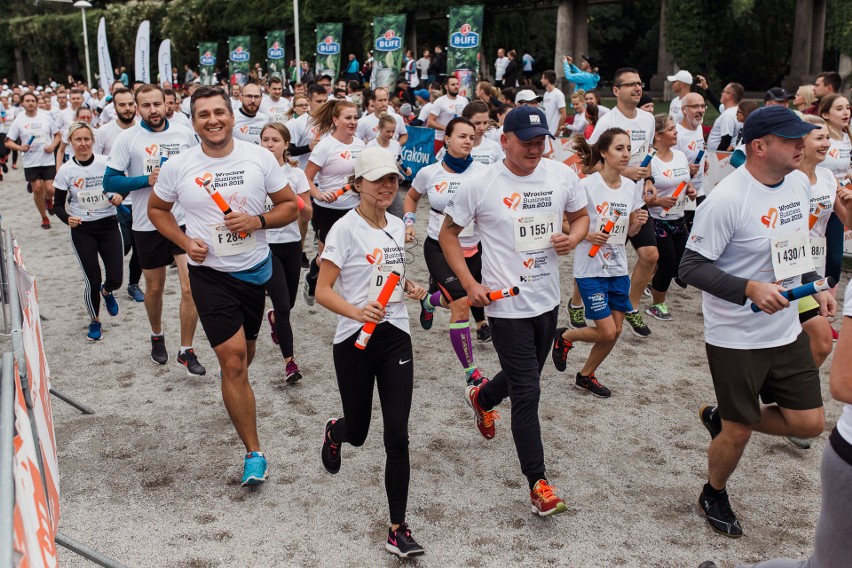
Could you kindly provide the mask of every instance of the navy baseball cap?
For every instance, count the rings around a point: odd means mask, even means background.
[[[527,106],[520,106],[509,111],[504,120],[503,127],[503,131],[506,133],[512,132],[522,140],[526,141],[536,137],[545,135],[554,138],[548,128],[546,117],[543,111],[538,108]]]
[[[783,106],[777,106],[760,107],[749,115],[743,126],[743,141],[747,144],[766,135],[773,135],[790,139],[802,138],[813,130],[818,129],[819,126],[805,122],[793,111]]]
[[[764,102],[772,101],[785,102],[794,99],[795,95],[790,93],[784,89],[780,87],[774,87],[765,92]]]

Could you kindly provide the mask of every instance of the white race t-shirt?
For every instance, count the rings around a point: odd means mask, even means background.
[[[832,213],[837,193],[837,182],[831,171],[823,167],[818,166],[815,171],[817,182],[811,185],[810,211],[809,220],[811,249],[816,271],[821,275],[825,274],[827,246],[825,236],[827,224]]]
[[[82,222],[94,221],[116,215],[116,209],[108,200],[103,187],[103,179],[108,157],[96,154],[92,163],[87,166],[80,165],[74,158],[66,162],[58,169],[54,182],[54,187],[59,190],[67,191],[69,195],[67,211],[70,216],[80,217]]]
[[[578,278],[623,276],[628,274],[628,265],[626,251],[627,232],[629,224],[629,215],[645,204],[636,190],[636,183],[622,176],[620,188],[613,189],[604,181],[599,172],[595,172],[579,181],[586,194],[586,209],[590,219],[590,231],[599,232],[606,224],[616,211],[621,215],[612,230],[607,244],[603,245],[594,257],[589,257],[588,253],[593,245],[585,238],[578,244],[574,252],[574,277]]]
[[[181,126],[187,129],[192,132],[194,132],[194,128],[189,118],[181,112],[178,111],[173,113],[172,117],[168,118],[170,123]]]
[[[687,247],[714,262],[718,268],[729,274],[754,281],[767,282],[782,281],[777,276],[772,256],[810,256],[807,244],[809,205],[811,189],[807,176],[798,170],[788,174],[780,186],[770,188],[757,181],[749,172],[746,164],[723,179],[698,209]],[[782,346],[792,343],[801,331],[796,304],[772,315],[752,312],[749,300],[741,306],[703,292],[703,305],[705,341],[712,345],[734,349],[758,349]],[[801,281],[800,275],[813,270],[812,262],[810,268],[803,268],[799,274],[782,280],[784,288],[796,287]],[[795,246],[794,252],[788,253],[792,239],[800,239],[805,245]]]
[[[650,166],[655,187],[659,198],[671,196],[681,182],[689,182],[689,163],[685,154],[679,150],[672,149],[672,159],[665,163],[656,155],[652,158]],[[665,213],[662,207],[649,207],[649,213],[653,218],[663,220],[673,220],[682,218],[684,214],[684,207],[689,199],[686,195],[685,188],[681,193],[677,203]],[[643,186],[645,180],[640,180],[636,185]]]
[[[54,136],[59,131],[48,112],[38,109],[35,117],[28,117],[25,111],[17,115],[7,135],[7,139],[14,140],[20,138],[22,144],[26,144],[33,138],[29,151],[21,153],[24,168],[30,168],[56,165],[53,153],[44,151],[45,147],[52,144]]]
[[[561,232],[563,213],[579,211],[586,206],[586,198],[576,173],[564,164],[551,160],[542,160],[530,176],[519,177],[510,172],[502,161],[487,167],[479,182],[456,195],[444,211],[459,225],[467,226],[475,220],[483,243],[483,284],[493,290],[516,286],[520,288],[520,295],[494,302],[485,308],[487,316],[514,319],[532,318],[552,310],[560,304],[558,257],[549,239],[554,233]]]
[[[355,161],[360,153],[366,146],[364,142],[356,137],[351,144],[345,144],[333,136],[328,136],[318,143],[310,155],[310,162],[320,167],[313,181],[317,188],[322,191],[332,191],[343,188],[354,173]],[[355,208],[360,202],[360,198],[356,192],[348,191],[331,204],[315,200],[315,205],[332,209],[343,210]]]
[[[117,113],[116,113],[114,104],[115,103],[111,102],[104,106],[102,111],[99,117],[99,124],[103,126],[117,119]]]
[[[423,124],[425,126],[433,104],[432,102],[426,102],[421,108],[418,114],[418,118]]]
[[[543,97],[543,109],[545,113],[548,127],[552,135],[556,136],[561,117],[560,110],[566,108],[566,101],[564,93],[560,90],[556,88],[549,91],[545,90]]]
[[[838,432],[844,439],[848,443],[852,444],[852,405],[848,404],[844,404],[842,413],[836,425]],[[852,325],[852,282],[851,280],[846,289],[843,312],[844,319],[843,324],[847,326]]]
[[[401,147],[398,141],[394,139],[389,140],[389,143],[387,148],[379,145],[377,137],[372,139],[366,144],[366,148],[376,147],[381,148],[386,150],[393,155],[395,160],[398,159],[401,153]]]
[[[266,229],[267,242],[277,244],[301,241],[301,235],[298,224],[298,219],[281,228]],[[297,195],[301,195],[306,193],[311,189],[303,170],[286,164],[281,167],[293,192]],[[271,200],[267,199],[265,211],[271,210],[273,206]],[[304,194],[303,200],[307,201],[310,198]]]
[[[683,127],[679,122],[676,126],[677,136],[677,141],[675,148],[684,154],[689,164],[693,163],[701,151],[705,150],[706,146],[703,135],[703,130],[701,126],[693,130]],[[691,180],[699,196],[704,194],[703,187],[704,167],[704,162],[707,158],[705,152],[695,176]]]
[[[852,153],[852,144],[847,133],[843,132],[843,140],[830,139],[830,147],[827,153],[826,158],[822,163],[821,166],[830,170],[841,185],[846,185],[849,180],[850,156]]]
[[[234,112],[235,124],[233,132],[234,138],[246,141],[255,144],[260,144],[260,135],[264,126],[269,123],[269,118],[264,114],[260,112],[251,117],[247,116],[240,108]]]
[[[291,135],[291,146],[305,146],[310,144],[317,135],[319,128],[312,120],[311,116],[307,113],[287,122],[286,126]],[[299,167],[304,170],[311,156],[311,151],[295,157],[299,163]]]
[[[603,132],[611,128],[622,128],[630,134],[631,142],[631,151],[630,166],[639,166],[651,148],[655,131],[655,121],[652,114],[637,108],[635,118],[627,118],[617,106],[600,117],[589,140],[590,145],[596,143]]]
[[[468,103],[468,99],[458,94],[453,100],[445,94],[434,101],[433,105],[429,111],[430,115],[435,117],[435,120],[440,124],[445,126],[454,118],[462,115],[462,112]],[[435,140],[443,140],[444,135],[444,131],[440,130],[435,130]]]
[[[669,115],[676,124],[683,120],[682,107],[682,97],[675,97],[670,104]]]
[[[76,121],[76,111],[69,107],[58,112],[54,119],[57,129],[61,132],[66,131],[71,124]]]
[[[153,132],[141,123],[121,132],[117,138],[109,155],[107,166],[115,170],[126,172],[128,177],[148,176],[160,163],[161,157],[166,157],[170,160],[197,144],[194,134],[182,127],[168,123],[168,127],[160,132]],[[148,186],[131,192],[133,203],[132,214],[134,231],[156,231],[147,214],[148,199],[152,188]],[[172,211],[179,225],[183,225],[183,211],[181,207],[175,207]]]
[[[334,224],[327,236],[322,257],[323,261],[329,261],[341,269],[336,285],[337,291],[345,301],[359,308],[378,298],[384,279],[394,270],[405,275],[404,225],[401,219],[389,214],[384,215],[387,223],[383,230],[372,228],[356,211],[351,210]],[[408,313],[403,299],[402,280],[387,305],[384,321],[410,335]],[[333,343],[340,343],[358,331],[364,324],[338,314],[338,323]]]
[[[258,111],[268,116],[270,121],[284,124],[287,120],[286,115],[291,107],[290,102],[285,98],[281,96],[277,102],[274,102],[270,96],[264,96]]]
[[[379,118],[373,113],[363,115],[359,120],[355,136],[367,143],[376,138],[379,127]],[[406,127],[403,118],[397,114],[387,113],[396,120],[396,129],[394,133],[394,140],[399,140],[399,138],[407,133]]]
[[[165,201],[180,204],[186,212],[186,236],[203,240],[208,247],[208,254],[201,265],[224,272],[236,272],[250,269],[262,262],[269,254],[265,230],[258,230],[244,237],[226,230],[223,219],[224,215],[203,185],[204,180],[208,179],[234,212],[244,212],[255,216],[264,212],[268,194],[278,192],[287,185],[287,178],[272,154],[244,141],[234,140],[234,150],[226,157],[214,158],[205,154],[200,145],[189,149],[164,163],[154,189],[156,195]],[[189,257],[188,264],[199,265]]]
[[[449,172],[444,168],[442,161],[425,167],[419,170],[412,183],[412,188],[421,195],[427,195],[430,208],[430,216],[427,228],[427,235],[434,240],[438,240],[440,230],[443,224],[444,218],[443,212],[449,203],[459,192],[468,191],[470,187],[478,183],[481,176],[485,175],[486,167],[481,164],[474,162],[461,174]],[[466,226],[460,235],[461,247],[474,247],[481,241],[475,224]]]
[[[119,127],[119,120],[114,120],[98,128],[95,137],[93,153],[108,156],[119,135],[126,130]],[[128,128],[136,127],[135,123]]]
[[[733,106],[721,112],[720,116],[715,120],[707,140],[707,148],[712,151],[717,151],[722,137],[727,136],[731,136],[731,144],[734,144],[736,140],[742,125],[736,118],[737,110],[737,106]],[[727,151],[727,147],[720,150]]]

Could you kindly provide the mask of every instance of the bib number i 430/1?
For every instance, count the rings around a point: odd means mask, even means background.
[[[787,235],[771,238],[772,262],[776,280],[785,280],[814,270],[814,262],[809,237],[806,231],[798,231]]]

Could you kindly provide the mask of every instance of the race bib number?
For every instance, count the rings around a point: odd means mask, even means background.
[[[811,253],[815,269],[818,274],[824,275],[826,264],[826,237],[810,237],[810,241]]]
[[[94,190],[83,190],[77,192],[76,198],[78,203],[82,209],[93,212],[103,210],[109,208],[111,205],[107,197],[102,191]]]
[[[241,235],[237,232],[232,232],[228,230],[224,223],[209,224],[211,241],[215,255],[219,257],[225,257],[251,251],[255,248],[255,240],[252,234]]]
[[[629,215],[620,215],[618,219],[611,230],[607,245],[614,245],[618,246],[626,244],[629,224]],[[610,217],[599,217],[597,232],[602,232]]]
[[[34,137],[33,141],[31,146],[40,145],[44,145],[46,140],[46,135],[41,124],[31,124],[30,129],[30,136]],[[26,142],[26,140],[23,141]]]
[[[403,266],[398,264],[375,264],[372,268],[368,301],[376,301],[387,279],[391,272],[396,271],[403,274]],[[395,288],[388,302],[389,303],[400,303],[403,299],[403,291],[404,279],[400,278],[399,284]]]
[[[542,250],[553,246],[550,240],[551,236],[561,228],[559,214],[554,212],[526,216],[514,217],[514,243],[516,252],[524,252]]]
[[[806,232],[800,231],[783,236],[771,238],[772,261],[776,281],[785,280],[814,270],[814,265],[809,238]]]
[[[150,175],[154,169],[160,166],[160,156],[154,157],[149,157],[145,159],[145,170],[144,168],[145,175]]]
[[[664,210],[661,211],[661,216],[665,218],[665,217],[669,217],[682,216],[685,210],[687,203],[691,201],[686,194],[686,191],[683,191],[677,199],[675,205],[671,207],[668,211]]]

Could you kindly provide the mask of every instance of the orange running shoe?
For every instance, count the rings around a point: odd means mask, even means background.
[[[530,493],[531,505],[531,511],[536,514],[543,517],[561,513],[567,512],[568,508],[564,501],[555,494],[556,488],[549,485],[545,479],[538,480]]]
[[[493,439],[496,433],[496,428],[494,424],[495,420],[499,418],[499,413],[495,410],[486,411],[480,407],[477,401],[480,390],[480,387],[472,385],[466,389],[466,401],[474,412],[476,424],[482,436],[488,439]]]

